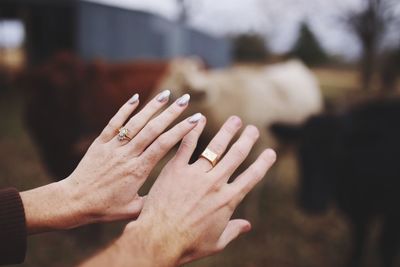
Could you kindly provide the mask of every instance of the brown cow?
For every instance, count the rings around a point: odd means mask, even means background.
[[[107,64],[101,61],[86,63],[69,53],[61,53],[43,65],[34,69],[24,71],[19,79],[19,83],[26,95],[25,120],[32,137],[38,148],[47,168],[56,181],[64,178],[71,173],[92,141],[99,133],[119,107],[135,93],[139,93],[142,105],[151,96],[159,81],[166,72],[169,63],[156,61],[146,62],[135,62],[123,64]]]

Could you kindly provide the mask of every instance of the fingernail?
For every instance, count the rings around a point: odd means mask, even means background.
[[[129,101],[129,104],[134,104],[139,100],[139,96],[137,93],[133,95]]]
[[[202,117],[202,114],[201,113],[197,113],[195,114],[188,119],[189,122],[191,123],[195,123],[199,122]]]
[[[244,231],[247,232],[249,232],[250,231],[252,227],[251,224],[246,224],[245,228],[244,226]]]
[[[165,91],[161,92],[157,98],[157,101],[162,102],[166,101],[169,97],[171,93],[170,90],[163,90]]]
[[[272,148],[271,150],[270,148],[266,150],[267,155],[270,157],[273,162],[275,162],[277,157],[276,153]]]
[[[241,119],[237,116],[234,116],[230,117],[230,119],[237,127],[241,127],[242,123]]]
[[[180,97],[177,101],[177,103],[179,106],[183,106],[187,105],[190,99],[190,95],[188,94],[184,94],[184,95]]]

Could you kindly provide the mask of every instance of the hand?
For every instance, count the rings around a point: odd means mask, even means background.
[[[167,132],[163,133],[168,126],[180,115],[187,106],[189,99],[187,94],[171,105],[159,115],[155,116],[168,102],[169,91],[164,91],[151,101],[138,113],[129,119],[132,112],[137,108],[139,102],[137,94],[123,106],[112,119],[100,135],[92,144],[74,172],[66,179],[57,183],[21,193],[26,213],[28,231],[32,233],[58,229],[65,229],[96,222],[103,222],[124,219],[132,219],[137,217],[143,205],[143,198],[137,195],[139,189],[145,181],[150,172],[163,156],[191,130],[194,128],[201,115],[195,115],[191,119],[182,121]],[[117,133],[127,120],[129,121],[123,126],[129,130],[128,135],[133,139],[119,141]]]
[[[141,233],[145,236],[146,244],[146,250],[140,252],[143,256],[153,260],[153,262],[146,265],[143,261],[140,266],[154,266],[154,260],[161,258],[156,266],[172,266],[189,262],[221,251],[234,239],[239,235],[250,230],[251,226],[248,221],[241,219],[229,220],[235,209],[245,196],[264,176],[276,159],[276,153],[270,149],[265,150],[252,165],[231,183],[227,183],[230,177],[247,156],[259,135],[258,129],[253,126],[248,126],[237,141],[214,168],[206,158],[201,158],[191,165],[187,164],[196,146],[198,138],[204,127],[206,121],[202,119],[198,124],[183,140],[180,147],[175,156],[164,168],[147,196],[142,212],[137,221],[130,223],[122,237],[126,247],[140,239]],[[237,117],[231,117],[224,125],[207,147],[218,155],[223,155],[229,143],[241,126],[241,120]]]

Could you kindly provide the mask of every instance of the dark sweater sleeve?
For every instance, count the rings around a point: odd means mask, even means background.
[[[19,192],[12,188],[9,188],[0,190],[0,265],[11,264],[18,264],[23,262],[25,258],[27,237],[24,208]]]

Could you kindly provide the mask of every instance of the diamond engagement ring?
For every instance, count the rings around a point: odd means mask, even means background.
[[[129,140],[129,142],[132,138],[128,136],[129,130],[127,128],[123,127],[119,129],[118,134],[118,140],[120,141]]]

